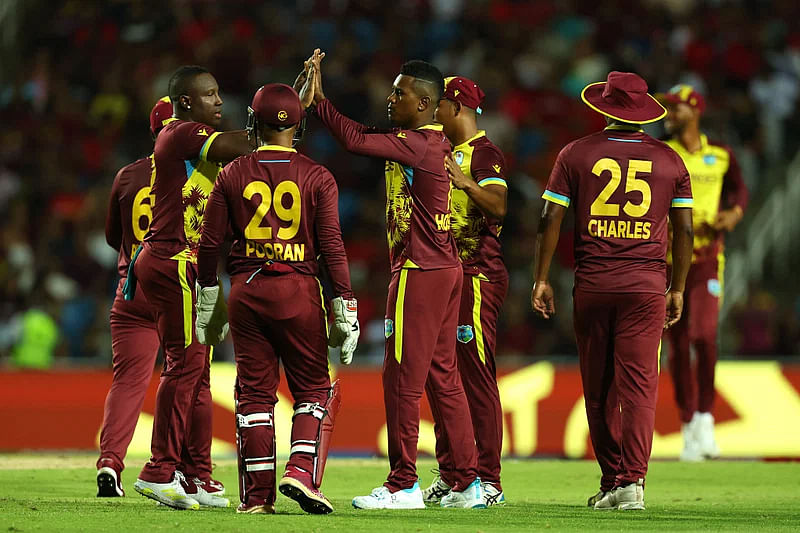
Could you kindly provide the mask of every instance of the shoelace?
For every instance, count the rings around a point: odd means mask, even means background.
[[[388,494],[390,494],[388,490],[385,486],[381,486],[372,490],[371,496],[381,499],[385,498]]]

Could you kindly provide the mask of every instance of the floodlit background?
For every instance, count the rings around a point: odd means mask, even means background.
[[[648,81],[651,91],[665,91],[678,82],[693,83],[708,99],[703,130],[734,148],[751,194],[750,209],[729,242],[720,338],[722,358],[780,359],[800,354],[800,310],[797,237],[800,178],[799,140],[800,4],[794,0],[761,1],[622,0],[537,2],[434,0],[382,2],[374,0],[236,1],[61,1],[3,0],[0,6],[0,364],[12,365],[15,346],[34,342],[53,355],[54,366],[94,365],[108,369],[111,357],[108,313],[116,285],[116,254],[104,241],[104,220],[110,187],[118,168],[152,151],[147,116],[156,99],[165,95],[170,74],[181,64],[201,64],[217,76],[223,97],[226,129],[243,128],[247,103],[260,84],[291,81],[315,46],[325,50],[324,77],[327,96],[349,117],[371,124],[386,124],[385,98],[402,62],[413,57],[432,61],[447,75],[462,74],[476,80],[487,94],[479,124],[506,154],[510,205],[501,236],[512,285],[500,319],[498,363],[509,367],[550,358],[576,360],[570,308],[572,273],[570,222],[565,226],[553,280],[558,292],[558,317],[548,322],[534,318],[529,306],[533,244],[542,201],[540,196],[556,154],[565,143],[603,127],[603,119],[579,102],[579,93],[586,83],[603,80],[609,70],[636,71]],[[339,180],[341,221],[364,331],[355,362],[379,365],[383,350],[383,314],[388,276],[388,257],[383,230],[384,187],[381,162],[345,153],[312,119],[301,150],[328,166]],[[230,341],[215,357],[231,360]]]

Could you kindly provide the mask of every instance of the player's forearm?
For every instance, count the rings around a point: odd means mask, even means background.
[[[112,195],[109,205],[109,209],[107,215],[105,225],[105,230],[106,242],[113,248],[118,251],[120,250],[122,239],[122,232],[121,215],[118,201],[116,195]]]
[[[670,212],[670,218],[673,228],[672,251],[673,266],[672,271],[672,277],[669,290],[681,292],[685,291],[685,283],[691,263],[694,236],[693,234],[691,209],[672,209]]]
[[[480,186],[477,182],[472,181],[463,189],[470,198],[479,208],[484,213],[495,219],[501,219],[506,215],[507,209],[507,199],[506,188],[499,185],[489,185],[485,187]]]
[[[338,195],[329,189],[323,194],[317,214],[316,231],[320,252],[323,257],[329,273],[335,296],[352,297],[352,292],[348,261],[341,234],[341,230],[338,215]]]
[[[550,202],[546,202],[540,221],[537,236],[535,251],[533,272],[535,283],[548,281],[551,263],[556,249],[560,234],[560,226],[564,215],[565,209]]]
[[[222,193],[218,188],[219,182],[207,200],[202,229],[202,235],[198,247],[198,284],[203,287],[211,286],[217,284],[217,267],[221,245],[228,228],[228,216],[227,205]]]

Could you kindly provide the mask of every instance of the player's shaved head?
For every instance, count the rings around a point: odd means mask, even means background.
[[[414,87],[415,91],[421,96],[429,96],[433,102],[438,102],[444,91],[444,79],[440,70],[435,66],[427,62],[420,60],[412,60],[404,63],[399,74],[415,78]]]
[[[168,88],[168,93],[172,102],[178,102],[181,95],[189,94],[194,78],[202,74],[209,74],[208,70],[200,66],[194,65],[187,65],[180,67],[174,72],[169,81]]]

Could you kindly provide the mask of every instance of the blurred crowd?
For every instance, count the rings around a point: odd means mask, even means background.
[[[116,283],[116,254],[104,241],[104,222],[111,182],[118,168],[152,151],[147,114],[157,99],[166,94],[168,77],[180,64],[201,64],[217,77],[224,102],[225,128],[240,129],[246,122],[246,108],[255,89],[266,82],[291,82],[314,47],[325,50],[324,81],[327,95],[344,114],[368,124],[387,125],[385,98],[402,62],[414,57],[434,62],[446,75],[459,74],[476,80],[487,95],[479,125],[506,154],[510,204],[501,237],[511,282],[499,330],[499,364],[515,362],[515,357],[569,356],[575,353],[570,310],[572,267],[570,231],[563,231],[554,283],[558,290],[557,316],[551,321],[536,320],[530,311],[531,262],[543,188],[556,155],[564,144],[604,126],[602,118],[580,103],[579,93],[587,83],[604,80],[609,70],[638,71],[654,93],[681,82],[694,84],[709,102],[703,126],[712,136],[734,146],[756,206],[770,190],[763,177],[796,154],[800,133],[787,125],[800,122],[800,4],[795,0],[754,1],[626,0],[540,2],[441,0],[398,0],[389,6],[376,0],[224,1],[82,1],[38,2],[7,0],[15,17],[4,19],[4,31],[15,23],[14,43],[5,42],[0,70],[0,212],[0,355],[43,351],[75,361],[108,362],[111,353],[108,314]],[[381,361],[388,257],[383,228],[384,186],[381,162],[345,153],[312,118],[301,149],[330,168],[340,184],[340,214],[364,331],[358,355],[365,361]],[[730,319],[737,334],[723,355],[800,354],[800,300],[796,293],[775,296],[770,285],[757,285]]]

